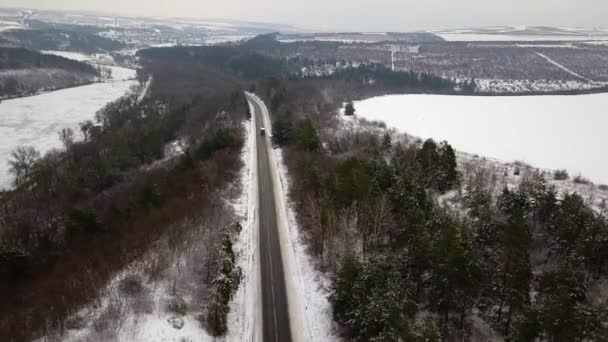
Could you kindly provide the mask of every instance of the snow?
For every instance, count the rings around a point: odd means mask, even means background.
[[[396,95],[377,97],[354,103],[357,115],[370,120],[384,121],[388,125],[422,138],[432,137],[437,140],[447,140],[458,150],[505,160],[518,160],[546,169],[567,169],[571,175],[582,174],[595,182],[608,183],[608,159],[604,158],[608,118],[603,110],[608,107],[608,94],[594,94],[573,96],[504,96],[500,97],[480,96],[414,95]]]
[[[606,40],[608,36],[581,36],[559,35],[519,35],[497,34],[486,34],[464,33],[433,33],[448,41],[585,41]]]
[[[90,64],[111,70],[111,81],[121,81],[132,80],[136,78],[136,70],[134,69],[111,65],[114,61],[113,57],[108,54],[96,54],[90,55],[77,52],[57,51],[48,50],[41,53],[54,55],[82,62],[86,62]]]
[[[253,118],[245,124],[246,140],[241,156],[244,165],[241,170],[240,181],[242,188],[242,193],[234,204],[235,216],[242,218],[242,230],[233,246],[237,260],[238,265],[243,272],[243,279],[230,304],[230,311],[228,315],[228,332],[226,340],[231,341],[262,341],[260,269],[259,261],[260,259],[258,238],[259,234],[257,210],[258,206],[257,157],[256,139],[255,130],[255,119]],[[254,112],[250,104],[250,112]]]
[[[12,177],[8,174],[8,161],[11,151],[19,146],[26,145],[35,147],[42,153],[61,146],[58,135],[58,131],[64,128],[72,128],[76,133],[80,132],[78,124],[83,121],[93,119],[95,113],[109,102],[113,101],[122,96],[133,86],[138,83],[134,81],[122,81],[109,83],[100,83],[60,90],[40,95],[1,101],[0,106],[0,188],[6,188],[10,186]]]
[[[324,275],[315,270],[312,258],[307,254],[306,247],[302,239],[296,219],[293,204],[288,198],[290,183],[288,172],[284,163],[281,149],[272,149],[269,154],[277,208],[279,236],[284,267],[292,337],[294,341],[334,341],[338,339],[334,334],[334,324],[328,299],[330,282]],[[269,113],[265,109],[263,114],[268,136],[272,136]],[[260,99],[254,96],[257,102],[261,103]]]
[[[492,92],[499,93],[515,93],[538,92],[545,92],[569,90],[581,90],[597,88],[605,85],[605,83],[597,82],[590,83],[590,82],[582,80],[541,80],[537,79],[529,80],[499,79],[479,78],[475,80],[477,86],[477,90],[482,93]]]

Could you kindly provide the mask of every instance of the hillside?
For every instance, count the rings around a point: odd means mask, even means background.
[[[30,30],[11,30],[0,33],[0,41],[4,46],[21,47],[38,50],[49,50],[70,51],[86,53],[98,53],[119,50],[123,48],[125,44],[84,31],[73,31],[56,29],[52,29]]]
[[[0,48],[0,98],[9,98],[29,95],[41,92],[75,86],[95,81],[99,72],[91,65],[57,56],[43,54],[22,48]]]

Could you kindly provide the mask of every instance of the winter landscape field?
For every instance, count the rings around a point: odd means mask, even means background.
[[[509,161],[521,161],[541,168],[554,169],[567,169],[572,175],[581,174],[598,183],[608,183],[608,159],[603,157],[607,141],[608,117],[605,110],[608,106],[608,94],[593,94],[595,95],[563,96],[484,97],[428,95],[397,95],[378,97],[356,102],[357,114],[369,120],[383,121],[389,126],[424,139],[433,138],[439,141],[448,140],[461,151]]]
[[[126,94],[138,82],[131,80],[113,81],[60,90],[40,95],[1,101],[0,106],[0,188],[7,188],[11,186],[12,176],[8,173],[10,154],[17,146],[32,146],[42,153],[61,146],[58,132],[64,128],[71,128],[79,135],[79,123],[88,120],[94,120],[95,113],[108,103],[117,99]],[[120,68],[123,74],[127,73],[124,68]],[[130,78],[134,77],[133,70]]]
[[[597,0],[578,0],[576,4],[543,0],[433,2],[362,0],[352,3],[319,0],[261,1],[254,6],[245,1],[131,1],[0,0],[0,103],[0,342],[78,342],[368,341],[387,342],[608,342],[608,33],[602,18],[608,18],[608,4]]]

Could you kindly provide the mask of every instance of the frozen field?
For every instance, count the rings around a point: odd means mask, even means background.
[[[76,133],[80,133],[78,123],[86,120],[93,119],[96,112],[109,102],[115,100],[125,94],[137,81],[117,81],[106,83],[98,83],[90,85],[56,91],[40,95],[1,101],[0,106],[0,188],[10,187],[11,179],[8,173],[8,161],[11,151],[17,147],[23,145],[33,146],[42,153],[56,147],[61,147],[57,132],[63,128],[73,128]]]
[[[437,140],[447,140],[458,150],[508,161],[520,160],[539,168],[558,169],[567,169],[571,175],[581,174],[595,182],[608,184],[608,158],[605,150],[608,145],[608,94],[593,94],[595,95],[563,96],[483,97],[429,95],[396,95],[377,97],[355,103],[356,114],[367,119],[384,121],[389,126],[422,138],[432,137]]]

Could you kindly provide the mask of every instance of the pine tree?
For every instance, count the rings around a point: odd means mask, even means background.
[[[500,303],[498,311],[497,321],[500,322],[503,317],[503,307],[507,307],[504,325],[504,336],[509,336],[513,317],[521,311],[524,306],[528,303],[532,273],[530,263],[530,255],[531,241],[530,232],[521,208],[518,208],[511,211],[510,215],[507,221],[503,226],[500,238],[499,263],[497,275],[499,277],[500,291]]]
[[[321,150],[321,142],[317,132],[311,120],[307,118],[301,122],[300,122],[296,139],[296,147],[303,151],[313,152],[317,152]]]
[[[430,294],[434,308],[442,314],[445,327],[449,322],[449,314],[453,312],[460,314],[459,329],[463,328],[467,311],[471,306],[478,294],[480,287],[481,271],[478,258],[472,248],[470,235],[465,224],[454,219],[442,226],[437,240],[434,244],[431,251],[432,265],[432,270],[430,282]]]
[[[273,122],[272,127],[272,142],[279,146],[285,146],[289,145],[293,143],[295,139],[295,129],[291,120],[287,118],[279,117]]]
[[[392,141],[391,136],[388,132],[383,135],[382,144],[382,148],[385,152],[390,150],[392,146]]]
[[[455,153],[451,145],[446,142],[448,141],[443,141],[439,146],[439,162],[441,170],[440,173],[441,177],[438,181],[438,190],[442,191],[446,191],[452,188],[459,183],[459,174],[457,170],[457,162]]]
[[[346,104],[345,108],[344,113],[346,116],[353,116],[355,113],[355,109],[354,105],[352,101],[350,101]]]

